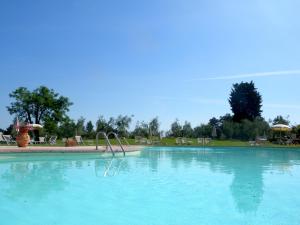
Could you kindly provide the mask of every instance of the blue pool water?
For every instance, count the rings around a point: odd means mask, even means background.
[[[300,151],[284,149],[216,148],[146,148],[142,152],[112,159],[109,155],[105,157],[98,154],[38,154],[0,154],[0,225],[117,225],[121,224],[132,225],[236,225],[300,225]]]

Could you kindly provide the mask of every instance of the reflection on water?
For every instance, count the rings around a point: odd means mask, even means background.
[[[64,171],[61,166],[61,164],[57,162],[18,162],[14,163],[11,163],[8,169],[3,172],[0,177],[1,181],[8,185],[4,191],[9,198],[16,200],[20,198],[29,198],[33,200],[39,200],[36,198],[42,198],[48,195],[49,193],[57,191],[62,191],[67,183],[64,177]]]
[[[230,186],[230,190],[237,208],[241,213],[256,212],[262,200],[264,192],[264,173],[275,168],[278,171],[287,172],[289,171],[289,167],[300,164],[300,151],[290,150],[268,149],[264,150],[260,149],[199,149],[196,148],[192,149],[177,148],[172,150],[165,148],[164,151],[158,151],[152,150],[148,151],[144,151],[142,156],[146,158],[151,158],[149,165],[155,172],[157,169],[158,161],[162,158],[170,158],[171,162],[173,168],[177,168],[182,164],[186,167],[193,166],[193,161],[204,166],[208,165],[211,171],[218,171],[233,175],[233,179]]]
[[[84,157],[72,155],[65,156],[39,157],[35,156],[25,159],[21,157],[14,160],[0,162],[0,192],[5,194],[7,198],[15,200],[29,199],[37,201],[48,196],[53,193],[65,191],[74,179],[83,179],[87,176],[97,179],[114,179],[119,176],[126,176],[128,179],[133,173],[148,169],[151,174],[160,174],[161,170],[162,164],[170,170],[175,171],[182,168],[187,169],[192,168],[196,169],[207,168],[213,173],[221,173],[230,175],[232,179],[229,189],[237,209],[241,213],[245,213],[256,212],[263,199],[264,191],[264,175],[269,172],[274,172],[289,173],[291,166],[300,164],[300,153],[294,150],[250,149],[224,149],[218,148],[214,149],[180,148],[150,148],[141,152],[140,156],[131,156],[112,158],[102,158],[97,155],[91,155]]]
[[[125,161],[125,158],[114,158],[114,157],[107,161],[103,175],[105,177],[110,176],[114,176],[118,174],[122,168],[123,165]]]

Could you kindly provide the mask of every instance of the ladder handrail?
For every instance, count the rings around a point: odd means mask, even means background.
[[[115,154],[112,147],[110,142],[108,138],[108,135],[104,132],[101,131],[97,133],[96,136],[96,150],[98,150],[98,142],[99,134],[102,134],[106,140],[107,147],[108,145],[111,151],[113,156],[115,155]]]
[[[118,136],[115,132],[109,132],[107,135],[108,138],[110,134],[111,136],[111,134],[114,135],[114,136],[118,143],[122,151],[124,156],[125,156],[125,151],[120,140]]]

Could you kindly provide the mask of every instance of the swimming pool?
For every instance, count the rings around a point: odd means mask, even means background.
[[[125,224],[130,225],[213,225],[218,224],[227,225],[300,225],[300,151],[287,149],[239,148],[183,148],[175,147],[169,148],[153,147],[125,157],[112,158],[108,155],[104,156],[92,153],[80,154],[67,153],[0,154],[0,224],[7,225],[92,225],[96,224],[111,225]]]

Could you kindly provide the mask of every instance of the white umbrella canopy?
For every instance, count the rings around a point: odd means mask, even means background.
[[[38,124],[31,124],[32,126],[32,128],[38,129],[42,129],[44,127],[42,125]]]
[[[284,124],[277,124],[272,126],[272,130],[277,131],[290,131],[293,129],[289,126]]]

